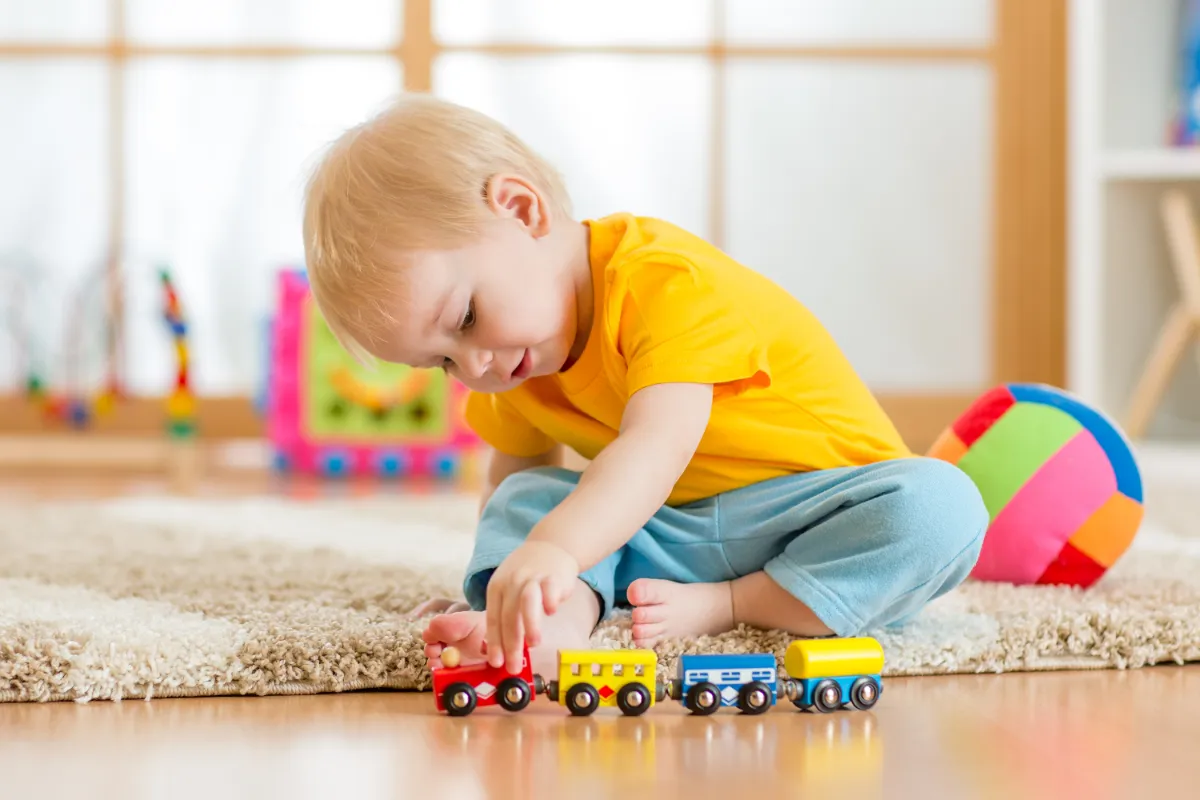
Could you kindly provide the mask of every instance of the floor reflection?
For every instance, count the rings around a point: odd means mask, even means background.
[[[464,719],[437,718],[427,729],[436,747],[435,760],[451,759],[485,774],[509,776],[502,796],[548,797],[568,793],[572,797],[594,784],[642,794],[687,788],[690,795],[698,789],[724,795],[732,791],[777,790],[781,780],[791,792],[802,793],[835,791],[838,796],[870,797],[883,795],[883,749],[876,718],[872,712],[844,712],[827,715],[807,714],[782,706],[758,718],[723,712],[711,717],[694,717],[674,710],[656,709],[641,717],[629,718],[601,713],[588,718],[573,718],[552,708],[511,716],[479,713]]]

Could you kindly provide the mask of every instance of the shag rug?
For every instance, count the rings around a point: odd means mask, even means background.
[[[300,694],[382,688],[427,690],[430,682],[419,633],[424,623],[407,613],[428,596],[460,596],[459,580],[471,548],[474,501],[453,494],[416,497],[214,499],[133,498],[102,502],[9,503],[0,510],[0,701],[15,702],[258,694]],[[885,647],[887,676],[1084,668],[1123,668],[1200,659],[1200,541],[1148,525],[1116,568],[1090,590],[966,583],[900,630],[873,632]],[[778,632],[741,629],[720,636],[664,642],[657,650],[666,669],[683,652],[773,651],[781,656],[790,638]],[[595,634],[596,647],[631,646],[628,616],[605,623]]]

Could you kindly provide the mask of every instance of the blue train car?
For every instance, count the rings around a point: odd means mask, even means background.
[[[776,657],[771,654],[721,654],[717,655],[682,655],[678,661],[677,676],[671,687],[671,697],[681,702],[693,714],[704,715],[715,713],[722,706],[736,707],[746,714],[762,714],[777,701],[779,683]]]

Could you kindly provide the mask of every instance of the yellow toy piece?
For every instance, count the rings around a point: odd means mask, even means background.
[[[868,637],[838,638],[797,640],[791,643],[785,653],[785,669],[790,677],[798,680],[855,675],[878,675],[883,671],[884,653],[881,645],[876,639]]]
[[[103,416],[111,413],[115,406],[115,397],[113,393],[109,391],[103,391],[95,398],[95,412],[97,416]]]
[[[665,697],[665,688],[657,681],[657,656],[653,650],[623,650],[559,650],[558,680],[549,693],[550,697],[562,703],[576,716],[588,716],[601,706],[617,706],[626,716],[638,716]]]
[[[185,419],[194,415],[196,407],[195,399],[191,393],[181,389],[177,389],[168,399],[167,404],[167,409],[169,417],[174,420]]]

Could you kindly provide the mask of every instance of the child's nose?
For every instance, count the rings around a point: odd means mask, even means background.
[[[490,351],[475,350],[469,355],[468,362],[470,365],[470,377],[477,379],[482,378],[489,368],[492,362],[492,355]]]

